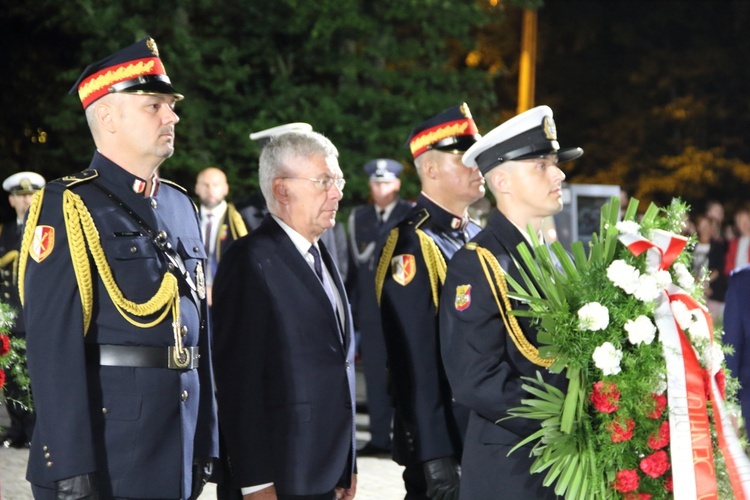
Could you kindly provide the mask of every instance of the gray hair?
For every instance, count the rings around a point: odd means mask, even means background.
[[[294,161],[296,157],[310,158],[316,156],[328,157],[333,156],[338,158],[338,150],[329,139],[319,133],[311,131],[293,131],[269,138],[269,142],[263,147],[259,161],[259,182],[262,193],[270,210],[274,210],[276,206],[276,201],[273,195],[272,188],[273,180],[284,175],[293,174],[295,169]]]

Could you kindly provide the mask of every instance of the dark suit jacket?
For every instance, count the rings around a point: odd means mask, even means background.
[[[327,250],[320,244],[323,260],[333,277],[346,309],[343,343],[333,308],[317,277],[289,237],[271,216],[267,215],[261,225],[249,235],[234,242],[221,261],[214,284],[214,306],[216,382],[220,425],[230,466],[231,486],[237,488],[273,482],[279,495],[308,495],[325,493],[337,486],[348,486],[354,467],[354,351],[351,321],[345,290]]]
[[[26,231],[46,231],[46,248],[51,251],[44,259],[27,259],[24,277],[24,311],[27,333],[27,358],[37,418],[26,477],[35,485],[54,489],[54,481],[96,472],[103,498],[188,498],[190,491],[193,458],[217,457],[216,410],[214,405],[211,364],[202,360],[198,369],[187,370],[99,365],[86,357],[86,344],[102,344],[159,347],[164,349],[175,344],[171,313],[147,329],[134,326],[122,315],[107,291],[97,267],[91,262],[91,284],[80,286],[71,261],[70,241],[64,218],[63,196],[68,190],[81,197],[98,231],[98,238],[112,276],[126,299],[141,304],[155,296],[169,265],[141,227],[127,212],[94,185],[99,182],[122,200],[156,231],[164,231],[170,244],[180,254],[193,281],[197,282],[196,268],[206,263],[195,206],[184,190],[163,181],[152,199],[133,192],[134,176],[96,152],[86,181],[75,182],[75,176],[49,183],[29,214],[40,211],[36,226],[29,216]],[[210,358],[210,331],[200,312],[206,305],[198,304],[184,285],[180,287],[179,304],[184,346],[199,346],[201,355]],[[86,332],[81,296],[92,292],[91,325]],[[79,245],[73,255],[89,263],[83,241],[72,242]],[[134,318],[140,322],[153,321],[154,316]]]
[[[521,405],[521,399],[529,396],[522,387],[522,376],[533,377],[538,369],[549,383],[565,388],[565,375],[552,375],[544,368],[533,364],[522,355],[508,335],[476,252],[464,247],[455,254],[449,263],[440,303],[440,336],[443,361],[456,401],[471,409],[462,462],[461,499],[493,498],[524,499],[554,496],[551,489],[540,489],[544,474],[530,475],[528,468],[518,467],[515,459],[529,453],[529,449],[519,449],[506,459],[507,448],[500,453],[498,445],[514,445],[540,428],[538,422],[520,418],[495,422],[506,417],[508,410]],[[520,232],[500,211],[492,210],[487,227],[471,241],[491,251],[502,267],[519,283],[524,283],[511,258],[521,259],[516,247],[526,240]],[[536,334],[526,318],[519,318],[523,332],[531,343],[537,346]],[[470,302],[466,308],[465,300],[456,302],[457,286],[470,285]],[[512,307],[522,307],[515,302]]]
[[[727,292],[723,320],[723,326],[724,332],[723,341],[734,347],[734,353],[726,356],[726,363],[733,376],[739,379],[741,387],[738,394],[742,409],[742,413],[745,419],[746,428],[750,431],[750,306],[750,266],[746,266],[731,274]]]
[[[17,277],[18,252],[20,249],[21,239],[20,228],[15,218],[14,219],[0,226],[0,300],[14,308],[18,314],[13,324],[10,329],[14,336],[19,337],[25,337],[25,330],[21,308],[20,300],[18,294]]]

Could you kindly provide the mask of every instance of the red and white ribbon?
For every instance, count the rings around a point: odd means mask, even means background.
[[[750,461],[743,451],[738,438],[725,409],[723,398],[716,379],[721,367],[712,366],[705,369],[700,366],[698,355],[687,336],[677,323],[670,305],[676,301],[682,302],[704,330],[709,332],[709,337],[713,343],[713,330],[711,318],[706,308],[677,286],[670,283],[658,300],[655,316],[655,320],[660,336],[667,368],[668,403],[670,411],[670,450],[675,498],[717,499],[718,495],[711,440],[711,430],[708,412],[709,400],[714,411],[713,422],[717,433],[720,449],[724,458],[735,498],[750,500]],[[668,269],[686,245],[687,238],[664,231],[653,231],[653,241],[636,234],[622,234],[619,239],[636,256],[647,251],[646,261],[649,272]]]

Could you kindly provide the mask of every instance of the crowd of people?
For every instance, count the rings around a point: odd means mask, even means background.
[[[196,206],[188,191],[162,178],[161,164],[174,153],[179,94],[168,77],[155,42],[149,37],[88,66],[70,91],[80,98],[96,149],[87,169],[50,182],[30,171],[15,174],[2,183],[18,216],[0,232],[5,299],[23,311],[11,334],[25,338],[35,410],[8,405],[13,421],[5,436],[6,446],[30,447],[28,476],[35,498],[197,498],[207,480],[217,482],[217,498],[324,500],[354,498],[357,490],[357,456],[388,456],[404,467],[403,478],[407,499],[549,498],[556,496],[530,468],[530,449],[508,455],[511,448],[539,428],[539,422],[502,419],[523,399],[522,379],[550,365],[539,353],[535,326],[525,318],[508,318],[506,300],[488,267],[523,282],[518,245],[532,246],[531,232],[543,238],[542,221],[562,210],[564,173],[558,165],[582,156],[582,148],[561,148],[551,108],[536,106],[481,135],[466,103],[457,104],[416,124],[407,140],[422,190],[414,203],[399,197],[401,162],[377,157],[363,166],[369,181],[371,203],[352,209],[345,230],[336,217],[346,184],[334,143],[307,124],[289,124],[250,135],[262,143],[258,178],[263,201],[241,210],[230,202],[227,175],[215,165],[200,171],[195,183]],[[722,205],[714,201],[695,220],[694,274],[707,282],[706,300],[715,317],[738,322],[744,308],[728,277],[750,261],[750,210],[738,210],[732,232],[725,229]],[[355,364],[364,365],[371,440],[357,450],[355,427]],[[496,202],[481,225],[470,218],[470,207],[484,200],[488,189]],[[545,380],[564,391],[566,377],[545,371]],[[5,394],[12,400],[20,398],[19,388],[8,383]]]

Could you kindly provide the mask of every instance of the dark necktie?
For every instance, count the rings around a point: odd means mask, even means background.
[[[326,277],[324,277],[322,266],[322,260],[318,249],[313,244],[308,251],[313,256],[314,264],[314,269],[330,301],[336,316],[339,333],[342,334],[342,327],[337,301],[332,288],[332,285]]]
[[[323,284],[324,282],[322,268],[322,262],[320,254],[318,249],[314,245],[310,247],[309,252],[313,257],[314,261],[314,268],[317,275]]]
[[[385,215],[385,210],[379,210],[377,211],[378,217],[378,221],[381,226],[385,221],[384,217]]]

